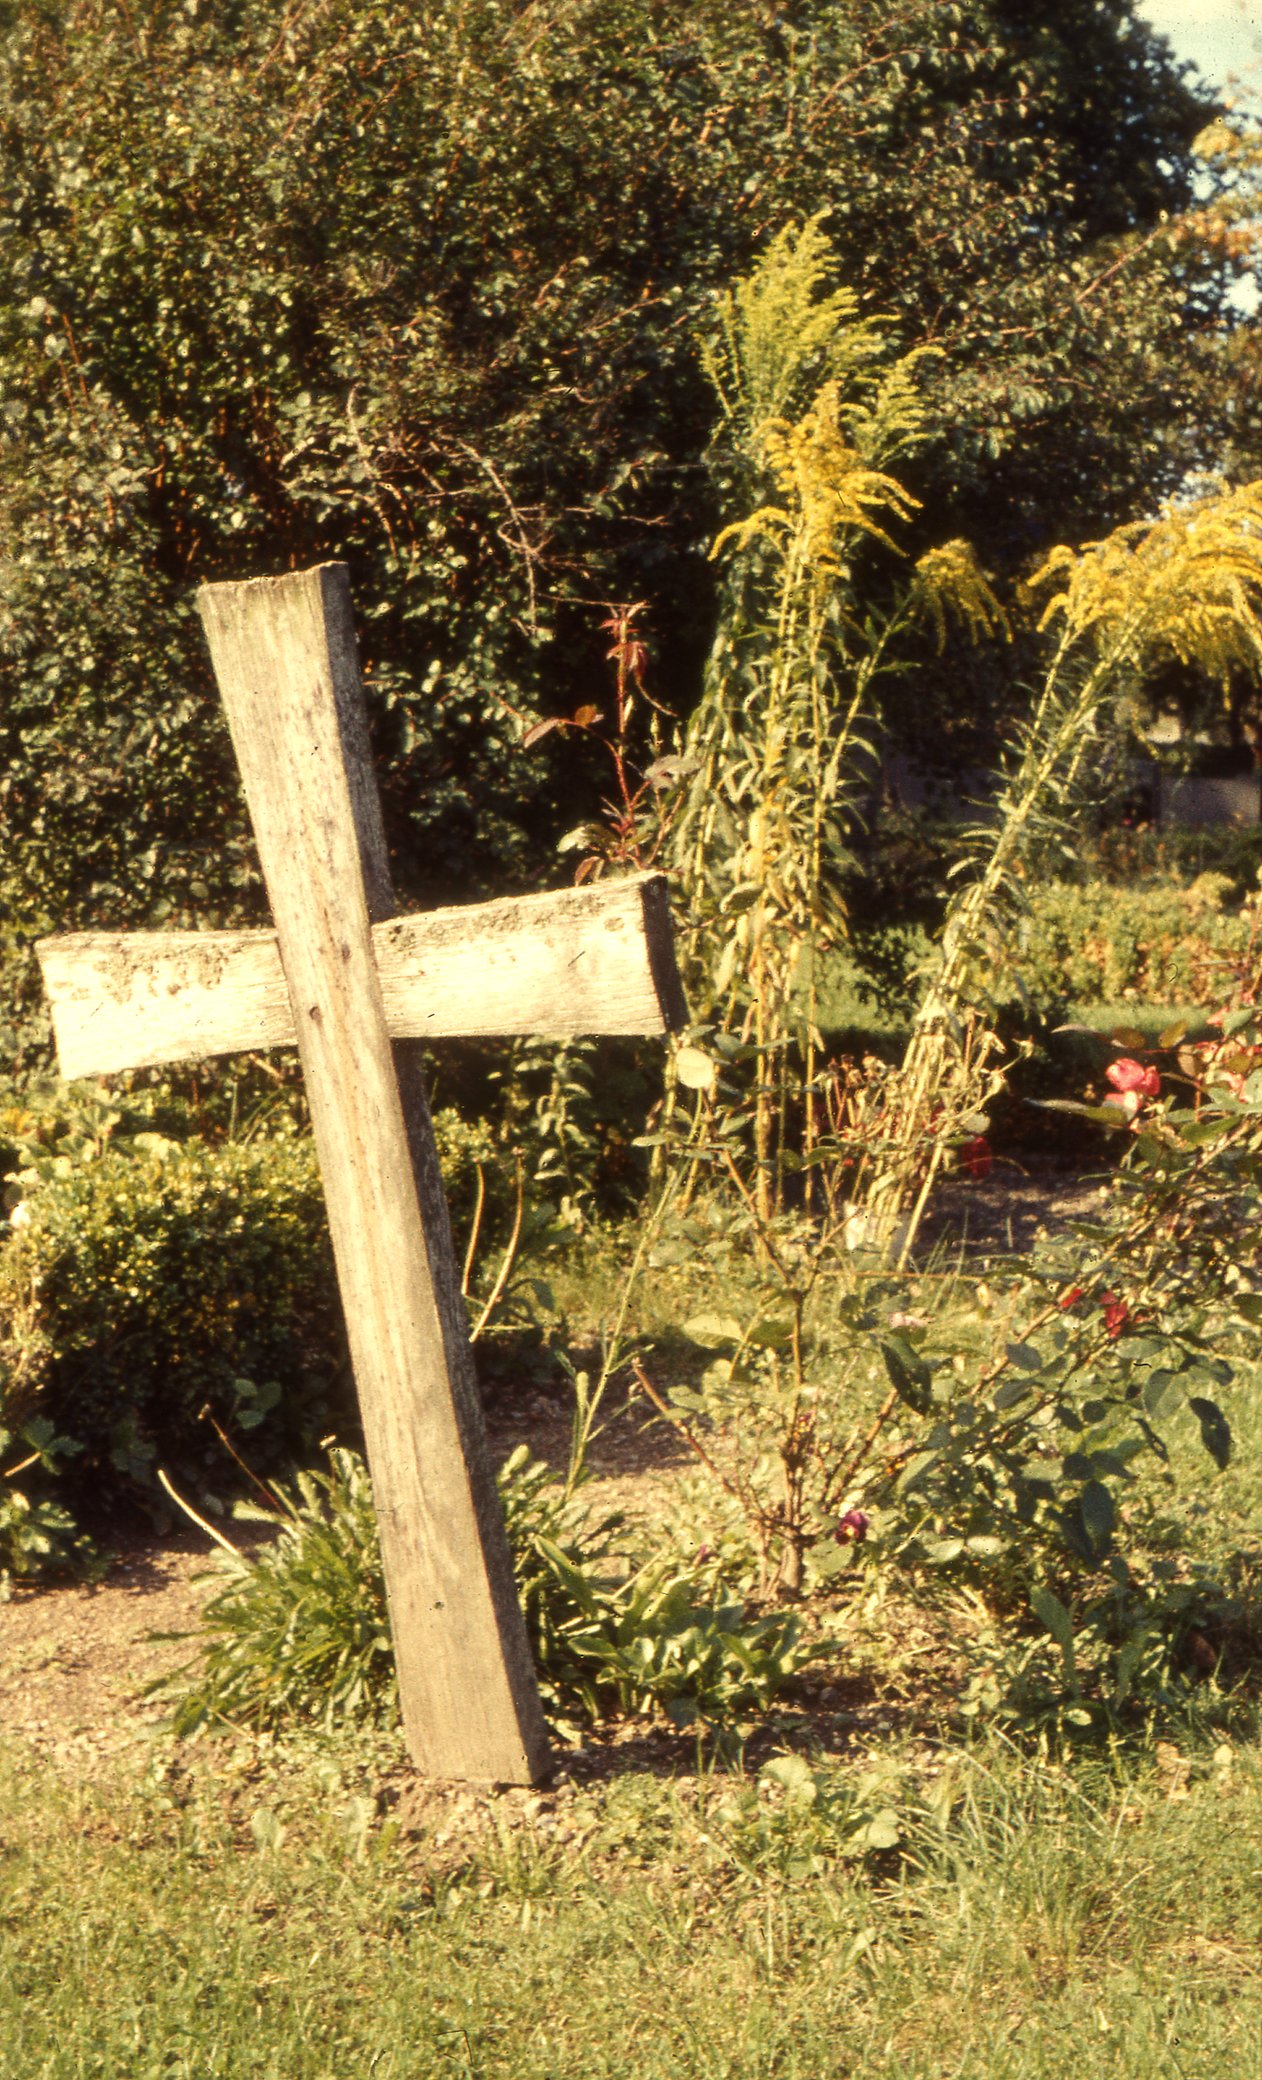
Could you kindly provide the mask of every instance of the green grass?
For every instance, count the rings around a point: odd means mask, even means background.
[[[900,1812],[902,1847],[859,1858],[845,1854],[859,1764],[820,1769],[814,1803],[740,1777],[662,1782],[632,1770],[599,1790],[579,1788],[532,1818],[522,1797],[437,1810],[437,1834],[412,1840],[373,1811],[374,1771],[384,1753],[246,1751],[143,1785],[75,1789],[12,1749],[0,1764],[0,2075],[12,2080],[341,2080],[361,2072],[382,2080],[478,2075],[478,2080],[735,2080],[762,2075],[798,2080],[865,2073],[895,2080],[1234,2080],[1262,2069],[1262,1766],[1251,1747],[1195,1759],[1068,1772],[992,1744],[929,1761],[886,1755],[879,1794]]]

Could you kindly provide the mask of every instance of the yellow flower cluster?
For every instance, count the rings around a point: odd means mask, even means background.
[[[1170,661],[1197,667],[1226,687],[1234,671],[1262,669],[1262,483],[1261,479],[1237,488],[1225,487],[1171,506],[1157,521],[1121,527],[1104,540],[1076,549],[1057,547],[1029,583],[1032,595],[1048,585],[1054,589],[1041,615],[1041,628],[1059,623],[1064,644],[1086,638],[1116,665],[1146,676]]]

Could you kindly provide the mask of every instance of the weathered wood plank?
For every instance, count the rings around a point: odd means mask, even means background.
[[[665,878],[649,874],[568,890],[393,918],[373,925],[372,938],[388,1029],[393,1039],[522,1035],[562,1039],[578,1034],[654,1034],[677,1028],[687,1018],[671,946]],[[276,932],[269,931],[69,934],[45,939],[36,945],[51,1006],[61,1072],[67,1079],[296,1042]]]
[[[246,932],[86,933],[59,935],[38,942],[36,948],[51,1009],[60,1072],[65,1079],[104,1074],[232,1052],[295,1043],[296,1033],[274,930]]]
[[[484,1435],[416,1043],[398,1042],[392,1057],[369,925],[391,915],[393,901],[362,703],[347,574],[339,565],[282,578],[203,587],[199,603],[242,774],[277,930],[324,1184],[377,1504],[405,1727],[414,1757],[429,1774],[506,1782],[534,1781],[548,1766],[547,1740]]]

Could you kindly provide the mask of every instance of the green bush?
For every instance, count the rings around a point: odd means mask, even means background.
[[[1232,907],[1232,883],[1226,874],[1205,871],[1187,886],[1171,875],[1120,886],[1099,878],[1082,884],[1057,880],[1038,887],[1024,925],[1016,970],[1027,994],[1042,1011],[1071,1003],[1115,1002],[1128,997],[1151,1003],[1198,1003],[1223,991],[1249,945],[1257,921],[1251,908]]]
[[[737,1710],[764,1706],[819,1650],[804,1643],[798,1619],[785,1613],[749,1619],[742,1605],[725,1595],[713,1565],[659,1558],[630,1573],[610,1556],[620,1519],[593,1522],[582,1500],[571,1497],[523,1444],[505,1462],[498,1479],[517,1585],[546,1703],[555,1723],[666,1708],[677,1723],[724,1722]],[[334,1450],[328,1473],[303,1473],[276,1513],[242,1505],[239,1515],[277,1527],[276,1539],[254,1557],[226,1553],[227,1580],[204,1608],[199,1658],[155,1686],[173,1702],[173,1727],[182,1734],[218,1720],[269,1726],[294,1718],[390,1720],[396,1711],[396,1687],[375,1514],[366,1468],[354,1452]]]
[[[296,1136],[245,1145],[165,1144],[113,1148],[39,1185],[17,1210],[22,1223],[0,1247],[0,1421],[13,1430],[37,1413],[82,1449],[62,1473],[63,1499],[107,1503],[151,1489],[156,1463],[211,1492],[232,1481],[234,1470],[209,1418],[235,1441],[249,1437],[251,1458],[271,1464],[324,1420],[343,1373],[343,1340],[318,1173],[311,1143]]]
[[[1082,878],[1047,878],[1032,886],[1008,993],[1011,1008],[1046,1016],[1071,1005],[1133,1001],[1162,1005],[1203,1002],[1225,989],[1251,941],[1255,923],[1257,841],[1247,833],[1227,832],[1211,848],[1202,833],[1153,834],[1153,844],[1102,845],[1090,855],[1090,871]],[[919,997],[932,952],[932,905],[912,896],[905,904],[891,888],[881,923],[857,918],[851,942],[827,965],[820,1016],[827,1030],[853,1024],[856,1006],[872,1005],[886,1018],[908,1020]]]
[[[188,1134],[195,1112],[163,1085],[107,1098],[96,1085],[68,1086],[50,1080],[0,1089],[0,1168],[10,1220],[0,1226],[0,1426],[17,1434],[35,1418],[72,1443],[74,1456],[59,1460],[58,1505],[152,1496],[156,1465],[178,1473],[205,1495],[236,1485],[236,1471],[215,1425],[255,1464],[271,1467],[302,1451],[331,1416],[349,1414],[343,1332],[314,1145],[292,1128],[251,1142],[213,1144]],[[435,1117],[435,1134],[457,1240],[464,1242],[482,1186],[481,1236],[492,1242],[507,1230],[513,1198],[511,1167],[487,1125],[443,1109]],[[44,1484],[38,1475],[22,1507],[40,1504]]]

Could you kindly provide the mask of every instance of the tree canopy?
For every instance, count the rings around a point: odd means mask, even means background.
[[[192,607],[196,584],[343,557],[351,566],[399,886],[413,896],[538,875],[556,824],[547,767],[520,756],[521,718],[603,697],[605,602],[647,600],[658,685],[681,707],[694,698],[715,612],[707,545],[723,520],[727,464],[697,352],[716,297],[784,225],[823,211],[842,275],[867,309],[890,314],[904,344],[941,350],[921,366],[937,433],[916,465],[926,535],[968,532],[989,560],[1017,566],[1056,537],[1100,531],[1175,483],[1214,437],[1203,345],[1216,334],[1225,270],[1220,254],[1166,235],[1192,197],[1192,141],[1207,113],[1125,0],[795,0],[738,7],[724,0],[225,0],[22,0],[0,27],[0,806],[5,832],[0,904],[26,925],[239,917],[257,906],[256,879],[226,738]]]

